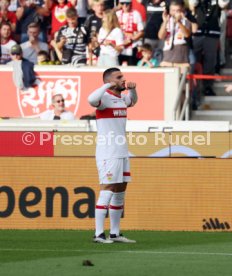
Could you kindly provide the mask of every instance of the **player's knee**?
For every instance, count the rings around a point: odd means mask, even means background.
[[[121,183],[115,184],[115,187],[114,192],[117,193],[125,192],[126,191],[127,183],[125,182],[123,183]]]
[[[114,189],[115,191],[115,186],[114,188],[115,184],[102,184],[101,186],[101,190],[106,190],[110,191],[115,192]]]
[[[110,204],[112,210],[112,206],[121,206],[123,209],[125,194],[125,192],[120,192],[116,193],[113,193]]]

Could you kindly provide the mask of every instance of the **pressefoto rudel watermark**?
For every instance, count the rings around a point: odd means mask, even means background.
[[[156,146],[161,145],[169,145],[173,146],[176,145],[191,146],[195,145],[200,146],[209,146],[211,143],[211,133],[209,132],[205,132],[205,134],[196,134],[196,132],[187,132],[183,134],[171,133],[170,132],[167,139],[167,133],[161,132],[155,132],[154,135],[154,141]]]
[[[110,146],[115,144],[120,146],[126,144],[133,146],[144,146],[148,144],[151,145],[151,138],[145,134],[141,134],[132,132],[127,132],[126,137],[123,135],[117,135],[112,131],[111,131],[104,135],[99,135],[95,137],[93,135],[89,134],[82,135],[78,134],[71,135],[69,134],[63,134],[47,132],[40,132],[37,136],[32,132],[24,132],[22,135],[22,141],[24,145],[30,146],[36,143],[42,146],[49,142],[54,145],[61,144],[65,146],[79,146],[83,145],[88,147],[97,143],[100,145],[106,145]],[[191,146],[209,146],[211,143],[211,132],[206,132],[203,134],[196,134],[196,132],[188,132],[180,134],[175,133],[171,133],[155,132],[152,138],[152,144],[156,146],[172,146],[176,145]]]

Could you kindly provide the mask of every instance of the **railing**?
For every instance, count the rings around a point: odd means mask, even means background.
[[[181,79],[178,90],[178,93],[174,107],[173,114],[174,121],[175,120],[181,120],[186,119],[184,120],[189,120],[189,106],[190,100],[189,83],[187,80],[188,69],[186,67],[181,77]],[[182,101],[183,99],[183,91],[185,87],[185,93],[184,102]]]

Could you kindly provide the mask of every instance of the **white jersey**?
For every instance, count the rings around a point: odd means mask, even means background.
[[[11,57],[10,53],[12,46],[13,46],[17,43],[15,41],[10,39],[7,43],[3,44],[0,45],[1,49],[0,64],[5,64],[11,61]]]
[[[103,160],[119,158],[124,158],[128,157],[128,147],[126,139],[126,129],[127,111],[127,107],[134,105],[137,99],[137,96],[135,90],[130,90],[128,95],[122,93],[121,96],[113,94],[112,92],[108,90],[110,84],[106,84],[97,91],[96,89],[96,94],[102,89],[104,90],[102,95],[97,103],[95,100],[95,107],[97,107],[96,114],[96,118],[98,133],[96,152],[96,160]],[[89,101],[91,105],[93,105],[94,99],[94,91],[89,97]],[[136,96],[136,100],[133,100],[133,92]]]
[[[106,45],[100,43],[102,43],[102,41],[106,42],[110,42],[114,44],[116,46],[123,46],[123,41],[124,43],[123,37],[123,33],[121,29],[120,28],[116,28],[111,31],[109,35],[108,32],[102,26],[99,31],[98,38],[98,42],[101,44],[101,48],[101,54],[106,54],[114,57],[119,55],[119,52],[113,47],[109,45]]]

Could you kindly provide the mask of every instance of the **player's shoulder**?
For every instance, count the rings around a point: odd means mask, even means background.
[[[112,98],[112,95],[107,91],[105,91],[101,99],[101,101],[108,100]]]
[[[127,94],[123,93],[121,95],[122,100],[125,101],[126,101],[127,97]]]

